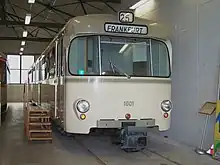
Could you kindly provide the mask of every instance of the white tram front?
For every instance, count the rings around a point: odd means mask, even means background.
[[[79,16],[71,19],[49,45],[34,64],[29,73],[29,84],[32,84],[32,99],[42,105],[48,105],[52,108],[53,118],[67,133],[88,134],[92,128],[114,128],[123,129],[123,135],[124,141],[134,140],[134,143],[121,145],[125,148],[137,148],[142,145],[137,141],[146,136],[146,128],[151,127],[158,127],[161,132],[169,129],[171,116],[172,104],[170,100],[171,96],[171,65],[172,53],[171,44],[168,39],[169,31],[165,26],[151,21],[134,18],[132,13],[128,12],[120,12],[119,15],[93,15]],[[135,137],[130,133],[135,131]]]

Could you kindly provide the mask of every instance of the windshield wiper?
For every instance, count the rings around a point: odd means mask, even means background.
[[[111,60],[109,58],[109,62],[112,68],[113,72],[115,72],[114,67],[120,72],[123,74],[129,79],[132,77],[129,75],[121,69],[114,64],[113,64]]]

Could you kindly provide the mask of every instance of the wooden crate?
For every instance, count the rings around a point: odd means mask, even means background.
[[[38,140],[42,141],[43,140],[47,140],[52,141],[52,134],[51,119],[50,110],[48,110],[36,105],[32,105],[32,103],[28,103],[26,108],[25,106],[24,109],[24,131],[29,141]]]
[[[30,130],[29,133],[29,140],[47,140],[51,141],[52,139],[52,131],[50,130]]]

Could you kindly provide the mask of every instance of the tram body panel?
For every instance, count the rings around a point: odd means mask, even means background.
[[[116,79],[112,78],[74,78],[68,77],[66,83],[66,88],[68,89],[66,92],[66,131],[74,133],[89,133],[90,128],[98,128],[97,122],[100,120],[114,120],[125,119],[125,115],[128,113],[131,114],[131,119],[141,120],[142,119],[155,119],[155,126],[159,126],[159,130],[162,131],[169,129],[170,125],[170,114],[168,118],[163,117],[164,112],[161,109],[161,101],[170,99],[171,83],[169,79],[165,80],[151,79],[134,79],[128,80],[125,78]],[[87,100],[90,104],[90,110],[86,114],[86,120],[80,120],[77,114],[76,110],[74,106],[76,100],[81,98]],[[125,105],[125,101],[129,101],[133,102],[132,105]]]
[[[135,18],[133,13],[126,11],[122,11],[117,15],[95,14],[83,16],[78,16],[70,19],[42,53],[30,69],[29,74],[29,84],[40,84],[37,89],[31,88],[31,93],[37,93],[35,99],[39,104],[44,105],[52,110],[52,120],[67,132],[71,133],[88,134],[92,128],[115,128],[120,131],[120,138],[121,148],[127,150],[142,150],[147,144],[147,135],[148,127],[154,127],[158,126],[159,131],[164,131],[169,130],[172,110],[171,93],[172,47],[169,38],[170,32],[169,27],[161,23],[143,19]]]
[[[39,68],[43,70],[44,74],[40,75],[38,80],[33,79],[30,84],[42,82],[54,87],[53,92],[48,92],[53,88],[46,90],[40,92],[48,97],[42,102],[49,102],[54,100],[54,103],[50,103],[52,108],[53,119],[59,121],[60,126],[64,128],[66,132],[88,134],[91,128],[99,128],[103,127],[99,121],[111,119],[116,120],[105,128],[117,127],[115,128],[121,128],[120,122],[118,125],[119,119],[125,119],[126,113],[131,113],[131,119],[151,119],[155,120],[154,126],[159,126],[160,131],[168,130],[170,126],[171,110],[167,112],[169,118],[164,118],[164,112],[161,107],[161,102],[165,100],[170,100],[171,96],[171,85],[170,74],[156,76],[153,70],[154,65],[150,66],[150,60],[154,55],[149,50],[153,48],[153,43],[160,42],[164,52],[166,48],[169,57],[168,61],[169,65],[169,73],[171,72],[172,56],[172,48],[168,41],[169,32],[168,28],[159,23],[156,24],[152,21],[137,18],[134,22],[129,24],[131,26],[147,26],[147,34],[134,34],[122,32],[122,33],[111,30],[113,26],[123,25],[119,23],[118,16],[94,14],[96,15],[79,16],[71,19],[57,35],[44,51],[30,70],[30,74],[35,71],[36,66],[40,64]],[[82,67],[85,69],[85,75],[76,75],[69,67],[70,52],[78,48],[82,50],[81,54],[76,51],[74,56],[88,56],[83,60],[86,64]],[[124,60],[122,65],[117,62],[117,57],[121,58],[126,53],[119,55],[114,53],[115,48],[119,52],[118,48],[122,49],[123,45],[125,46],[127,42],[133,46],[137,44],[142,44],[141,48],[135,47],[135,57],[139,54],[146,56],[147,60],[139,60],[132,55]],[[90,52],[91,45],[87,47],[79,48],[82,44],[75,45],[74,49],[71,49],[71,45],[76,38],[94,36],[97,40],[96,44],[97,51],[94,49]],[[74,108],[76,100],[82,98],[88,100],[91,108],[86,114],[86,120],[80,120],[79,115]],[[89,72],[85,66],[88,65],[88,57],[91,52],[95,52],[99,59],[99,70],[95,72],[95,75],[86,75]],[[117,68],[123,68],[119,75],[109,77],[109,75],[103,76],[102,74],[109,66],[107,55],[116,57],[113,61]],[[140,75],[142,66],[146,67],[146,75]],[[112,40],[114,40],[116,46],[108,49],[108,43],[113,44]],[[112,24],[110,31],[106,31],[106,23]],[[73,57],[71,66],[73,70],[76,64],[78,65]],[[125,102],[131,102],[135,104],[131,106],[124,106]],[[132,77],[129,80],[126,75],[127,73]],[[132,69],[134,68],[138,71],[137,75]],[[62,47],[61,53],[59,45],[61,42]],[[142,49],[141,53],[137,53],[138,49]],[[157,55],[160,52],[158,47]],[[139,123],[139,126],[146,126]],[[56,95],[48,98],[53,94]],[[126,23],[124,25],[128,26]]]

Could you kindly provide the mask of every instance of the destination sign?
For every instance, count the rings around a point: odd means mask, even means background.
[[[133,34],[137,34],[146,35],[148,32],[148,27],[144,25],[127,24],[114,23],[105,23],[104,28],[106,32],[113,33],[122,33]]]

